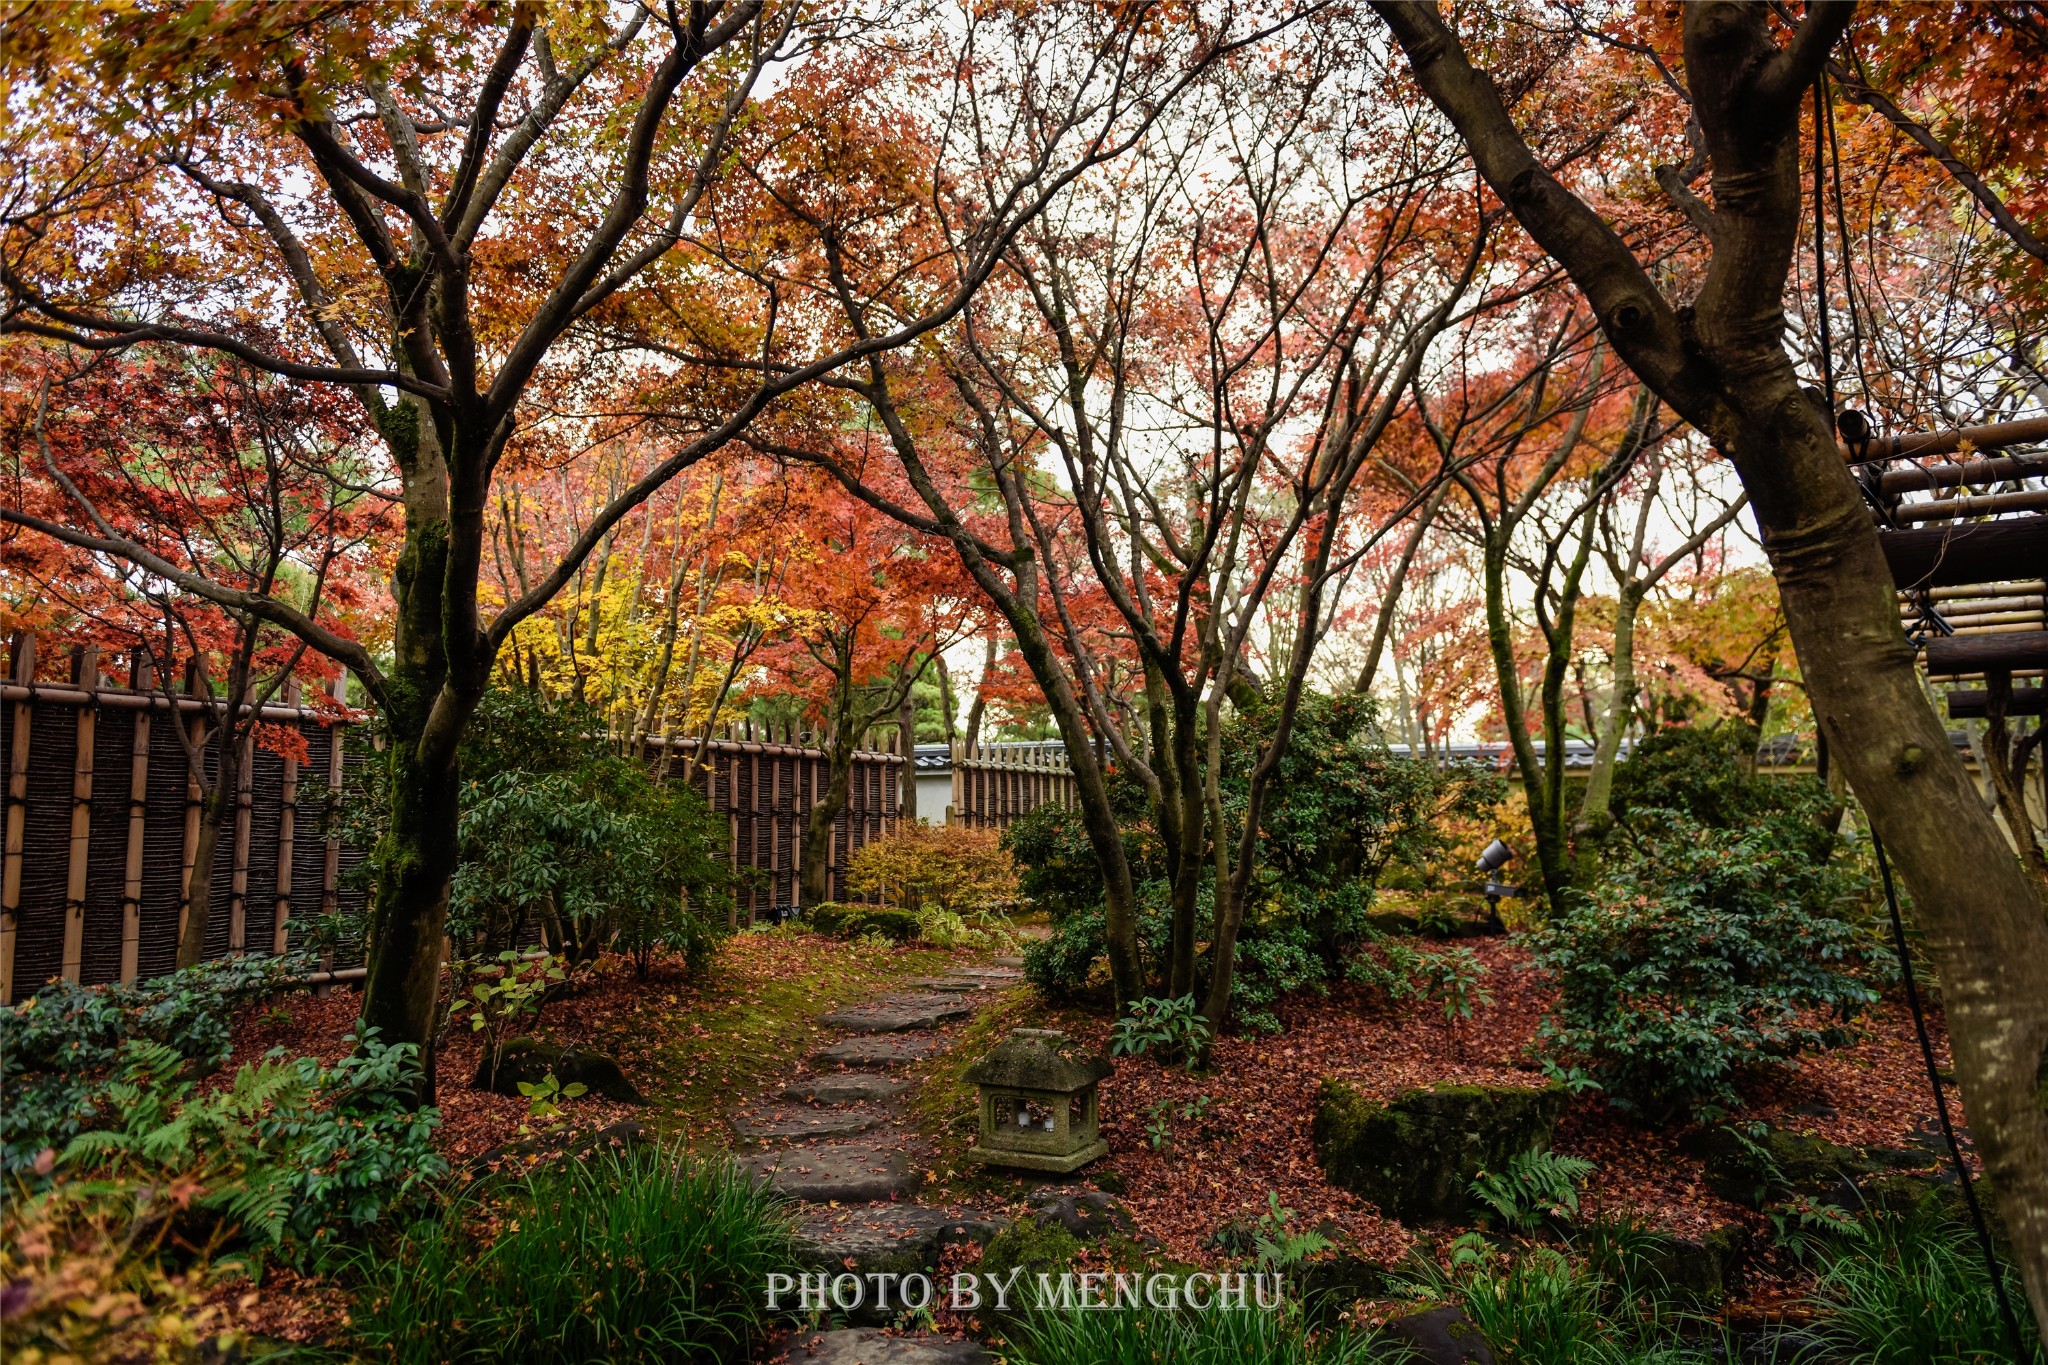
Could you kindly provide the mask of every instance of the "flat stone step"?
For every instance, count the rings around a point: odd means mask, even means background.
[[[912,1204],[891,1204],[842,1209],[816,1215],[799,1223],[797,1253],[807,1267],[837,1271],[848,1267],[862,1273],[910,1273],[934,1271],[944,1248],[961,1242],[985,1242],[1006,1226],[1006,1220],[976,1210],[955,1210]]]
[[[911,1087],[909,1080],[876,1074],[857,1073],[830,1073],[801,1079],[784,1088],[779,1097],[795,1102],[814,1104],[839,1104],[862,1103],[894,1097]]]
[[[874,1004],[855,1006],[821,1017],[820,1024],[854,1033],[881,1034],[931,1029],[951,1020],[967,1017],[974,1012],[973,1006],[952,997],[940,997],[941,1003],[928,1005]]]
[[[897,1067],[919,1060],[942,1050],[946,1040],[931,1035],[861,1035],[840,1040],[813,1053],[811,1061],[824,1065]]]
[[[906,983],[909,987],[922,991],[960,994],[980,992],[991,989],[995,983],[989,978],[974,976],[954,976],[912,978]]]
[[[820,1138],[853,1136],[873,1128],[883,1120],[883,1116],[870,1110],[805,1108],[793,1110],[773,1110],[760,1114],[734,1116],[729,1122],[736,1136],[745,1142],[798,1141]]]
[[[752,1154],[737,1158],[737,1164],[786,1197],[805,1203],[868,1203],[910,1195],[922,1184],[923,1176],[901,1151],[869,1146],[848,1145],[785,1150]]]
[[[992,959],[996,967],[1005,967],[1017,969],[1023,968],[1025,964],[1024,958],[1020,955],[999,955]]]
[[[949,979],[972,980],[993,984],[1021,981],[1024,974],[1020,969],[1005,967],[995,968],[949,968],[945,974]]]
[[[874,1329],[847,1329],[814,1335],[798,1334],[781,1359],[791,1365],[989,1365],[991,1358],[988,1352],[973,1341],[952,1341],[931,1335],[890,1336]]]

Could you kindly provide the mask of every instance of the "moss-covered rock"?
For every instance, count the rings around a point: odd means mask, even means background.
[[[894,908],[825,902],[810,907],[803,913],[806,924],[816,932],[830,936],[851,939],[870,932],[899,943],[908,942],[919,936],[918,916],[911,912]]]
[[[1701,1128],[1683,1140],[1684,1149],[1703,1159],[1706,1184],[1717,1196],[1752,1208],[1800,1195],[1845,1207],[1855,1206],[1855,1181],[1872,1173],[1877,1167],[1863,1152],[1816,1137],[1776,1128],[1719,1124]]]
[[[1718,1305],[1730,1291],[1748,1244],[1748,1230],[1740,1224],[1727,1224],[1696,1235],[1633,1227],[1624,1229],[1597,1226],[1588,1233],[1593,1265],[1607,1281],[1639,1292],[1648,1292],[1699,1308]]]
[[[563,1089],[580,1084],[588,1094],[627,1103],[644,1103],[644,1098],[614,1059],[596,1052],[519,1037],[506,1041],[494,1068],[488,1051],[483,1055],[473,1083],[476,1088],[508,1096],[520,1096],[519,1083],[538,1085],[551,1073]]]
[[[1332,1182],[1373,1202],[1385,1213],[1409,1223],[1458,1221],[1472,1212],[1469,1183],[1482,1169],[1497,1169],[1516,1154],[1547,1149],[1568,1097],[1561,1084],[1535,1089],[1471,1085],[1441,1086],[1407,1091],[1388,1103],[1372,1100],[1347,1083],[1325,1079],[1320,1090],[1313,1135],[1320,1164]]]

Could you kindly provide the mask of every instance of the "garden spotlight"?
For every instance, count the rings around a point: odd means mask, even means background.
[[[1500,925],[1499,902],[1503,896],[1520,896],[1519,886],[1501,884],[1494,879],[1494,874],[1515,857],[1512,850],[1497,837],[1479,855],[1477,867],[1486,878],[1483,889],[1488,905],[1490,918],[1495,925]]]

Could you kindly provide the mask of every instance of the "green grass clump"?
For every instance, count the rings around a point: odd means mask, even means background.
[[[1406,1348],[1371,1347],[1360,1333],[1342,1330],[1318,1336],[1309,1333],[1297,1312],[1247,1308],[1202,1312],[1147,1312],[1071,1310],[1033,1313],[1015,1329],[1003,1353],[1007,1365],[1223,1365],[1363,1365],[1408,1359]]]
[[[604,1154],[537,1172],[486,1205],[464,1201],[405,1237],[392,1255],[359,1258],[355,1268],[365,1282],[353,1328],[366,1354],[401,1365],[445,1365],[465,1361],[515,1361],[522,1365],[745,1360],[766,1325],[762,1288],[769,1273],[793,1271],[793,1227],[780,1201],[726,1163],[671,1151],[654,1154]]]
[[[1823,1248],[1814,1305],[1825,1315],[1821,1331],[1843,1365],[2009,1365],[2014,1359],[2009,1337],[1992,1294],[1989,1273],[1971,1230],[1931,1210],[1902,1216],[1878,1215],[1860,1219],[1853,1231]],[[2009,1299],[2019,1316],[2023,1339],[2032,1335],[2026,1296],[2017,1274],[2005,1271]],[[2040,1365],[2044,1356],[2036,1340],[2023,1360]]]

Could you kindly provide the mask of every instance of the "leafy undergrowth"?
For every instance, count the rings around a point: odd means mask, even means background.
[[[1395,1264],[1415,1241],[1414,1232],[1324,1179],[1311,1137],[1317,1085],[1323,1077],[1338,1077],[1388,1099],[1412,1087],[1452,1083],[1540,1085],[1544,1078],[1525,1050],[1552,995],[1518,941],[1499,937],[1465,941],[1489,970],[1482,980],[1493,998],[1453,1035],[1433,1005],[1390,1006],[1353,986],[1282,1001],[1279,1036],[1219,1039],[1208,1071],[1194,1073],[1144,1057],[1122,1058],[1101,1092],[1103,1125],[1112,1153],[1076,1179],[1120,1190],[1138,1224],[1174,1260],[1211,1266],[1223,1259],[1211,1239],[1224,1224],[1261,1216],[1274,1193],[1304,1226],[1325,1228],[1380,1264]],[[1798,1070],[1757,1088],[1737,1119],[1757,1119],[1845,1144],[1897,1144],[1934,1114],[1908,1015],[1900,1002],[1886,998],[1866,1017],[1864,1041],[1805,1061]],[[1582,1216],[1590,1220],[1627,1213],[1652,1226],[1687,1233],[1736,1222],[1767,1234],[1764,1216],[1710,1194],[1698,1159],[1680,1150],[1681,1126],[1651,1130],[1590,1097],[1576,1100],[1558,1130],[1557,1150],[1598,1163],[1586,1186]],[[1109,1027],[1105,1017],[1033,1002],[1006,1012],[1000,1023],[1060,1027],[1107,1050]],[[973,1133],[956,1125],[957,1096],[928,1087],[924,1104],[938,1107],[946,1156],[965,1148]],[[1933,1015],[1939,1060],[1948,1064],[1938,1013]]]
[[[625,961],[608,957],[581,975],[573,992],[546,1004],[534,1034],[549,1042],[586,1047],[613,1056],[650,1102],[638,1107],[587,1096],[564,1104],[564,1117],[586,1128],[632,1118],[661,1134],[700,1144],[725,1142],[721,1116],[734,1094],[762,1088],[824,1037],[815,1016],[886,988],[900,978],[937,971],[953,957],[930,949],[870,947],[806,934],[781,931],[734,936],[700,978],[685,976],[679,959],[658,959],[649,980],[637,980]],[[481,1046],[467,1033],[452,1033],[437,1059],[440,1148],[454,1161],[472,1158],[519,1136],[521,1125],[529,1122],[527,1101],[471,1089]],[[256,1058],[274,1045],[331,1059],[340,1055],[361,999],[351,990],[322,997],[296,995],[269,1009],[248,1011],[236,1021],[236,1059]]]

